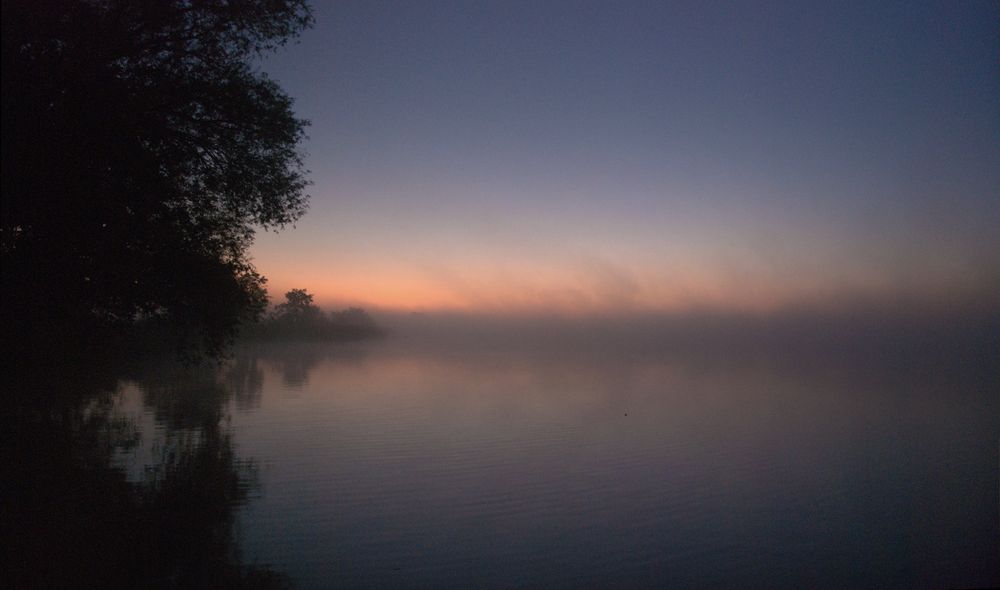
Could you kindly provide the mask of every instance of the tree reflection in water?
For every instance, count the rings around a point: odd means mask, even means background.
[[[236,455],[224,415],[231,399],[241,408],[258,404],[262,378],[254,360],[217,366],[181,367],[173,363],[79,363],[75,366],[32,371],[31,378],[18,378],[5,398],[2,493],[5,545],[10,561],[13,587],[273,588],[289,586],[287,577],[264,566],[243,564],[235,531],[235,514],[257,484],[254,464]],[[141,424],[121,410],[123,383],[135,382],[143,394],[143,406],[155,419],[155,432],[141,432]],[[144,445],[152,458],[139,472],[130,471],[120,459]]]
[[[305,341],[263,342],[245,341],[236,347],[226,380],[232,391],[238,409],[249,409],[258,404],[263,378],[261,364],[274,369],[281,377],[281,385],[287,389],[301,389],[308,384],[312,371],[323,361],[334,358],[340,363],[362,363],[368,354],[364,346],[352,346],[339,342],[323,342]]]

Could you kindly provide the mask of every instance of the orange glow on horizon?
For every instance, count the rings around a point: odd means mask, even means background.
[[[428,276],[413,272],[367,272],[301,280],[279,275],[270,279],[269,286],[272,302],[280,301],[285,291],[292,288],[305,288],[314,294],[316,303],[324,308],[362,307],[373,310],[519,313],[541,312],[568,316],[613,313],[667,313],[697,310],[718,310],[755,313],[766,312],[801,303],[823,304],[840,299],[840,294],[805,281],[724,281],[707,273],[679,273],[669,279],[650,277],[622,282],[595,280],[589,277],[543,276],[512,276],[502,273],[491,276]],[[853,296],[876,295],[884,290],[877,285],[869,284],[851,289]]]

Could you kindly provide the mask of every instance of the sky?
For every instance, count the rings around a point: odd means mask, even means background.
[[[374,310],[529,312],[574,314],[700,310],[765,311],[794,306],[827,306],[849,301],[915,301],[941,306],[1000,305],[1000,3],[988,1],[936,2],[583,2],[314,1],[316,25],[261,66],[295,99],[296,114],[312,122],[303,148],[312,181],[310,211],[291,228],[259,233],[252,254],[275,299],[292,287],[307,288],[324,307],[359,305]]]

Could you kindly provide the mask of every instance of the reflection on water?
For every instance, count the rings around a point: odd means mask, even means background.
[[[995,367],[963,358],[906,356],[876,359],[848,352],[838,355],[746,353],[738,355],[624,354],[592,348],[575,353],[540,349],[403,346],[389,343],[363,352],[313,348],[302,364],[289,363],[295,349],[254,350],[264,371],[260,409],[235,416],[233,426],[241,447],[261,462],[262,497],[244,509],[245,551],[288,572],[302,587],[579,587],[957,587],[987,586],[1000,580],[1000,533],[997,520],[999,397]],[[289,380],[288,366],[310,367]]]
[[[20,395],[6,450],[17,466],[4,487],[23,579],[46,582],[86,579],[98,584],[173,587],[275,586],[324,587],[984,587],[1000,583],[1000,525],[998,517],[1000,402],[996,364],[974,355],[831,353],[742,349],[720,353],[618,349],[614,347],[436,346],[398,339],[366,346],[278,345],[242,347],[222,367],[183,368],[169,362],[60,376],[39,387],[62,388],[56,408]]]
[[[262,372],[241,358],[220,372],[213,367],[183,367],[171,362],[136,366],[56,365],[8,388],[6,402],[3,500],[9,587],[276,588],[289,586],[287,578],[269,567],[243,564],[235,527],[236,512],[256,485],[256,466],[237,455],[226,416],[229,404],[251,409],[260,401]]]

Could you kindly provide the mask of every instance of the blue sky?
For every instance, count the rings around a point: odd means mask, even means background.
[[[316,26],[263,65],[296,100],[296,112],[313,122],[304,148],[313,181],[310,212],[292,229],[259,235],[253,256],[277,295],[292,287],[307,287],[324,303],[411,309],[665,310],[700,307],[761,309],[849,298],[913,298],[962,304],[989,296],[1000,283],[1000,5],[994,2],[740,3],[718,2],[316,2]]]

